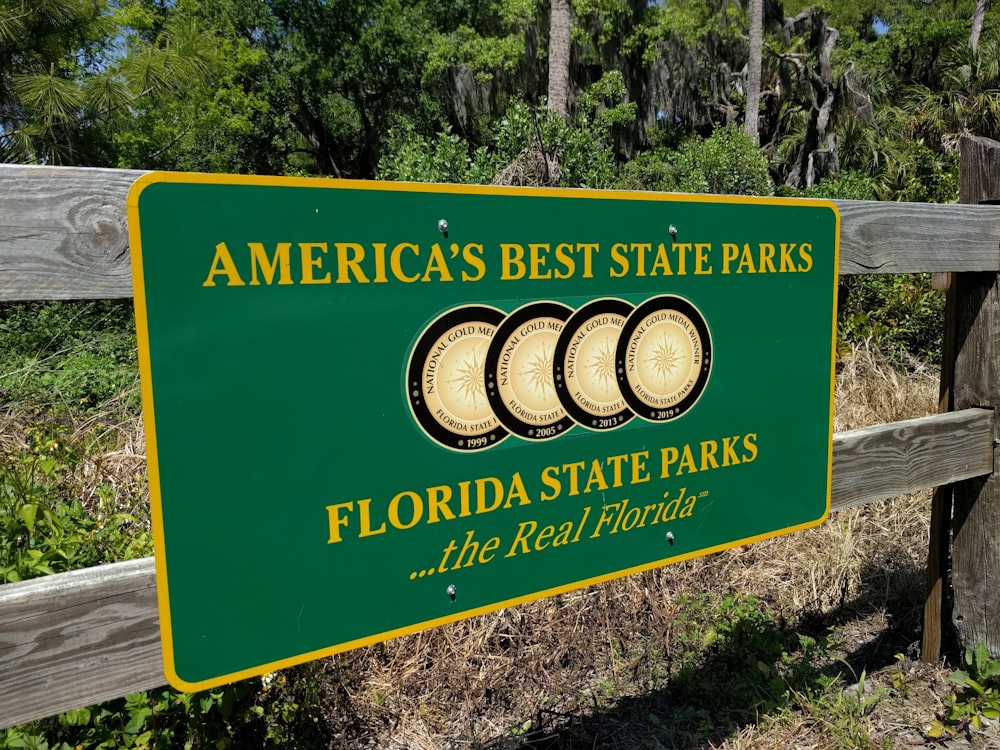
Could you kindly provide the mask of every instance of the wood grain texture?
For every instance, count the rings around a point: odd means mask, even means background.
[[[854,274],[1000,270],[1000,207],[857,201],[837,200],[837,205],[841,213],[841,245],[840,274]]]
[[[946,634],[946,624],[949,618],[945,595],[948,582],[947,577],[950,555],[953,484],[935,486],[931,505],[927,563],[927,586],[922,620],[921,647],[921,659],[928,663],[937,663],[941,657]],[[944,319],[942,363],[940,378],[938,412],[944,414],[953,410],[954,363],[957,346],[957,297],[951,286],[954,274],[946,274],[948,278]]]
[[[0,300],[120,298],[132,296],[126,213],[126,198],[129,187],[142,172],[121,170],[0,165]]]
[[[960,138],[960,148],[962,161],[960,165],[960,201],[964,204],[995,204],[1000,202],[1000,144],[988,138],[967,135]]]
[[[0,728],[164,685],[153,561],[149,558],[0,586]],[[993,471],[992,414],[989,410],[973,409],[835,434],[833,444],[832,507],[834,511]]]
[[[940,485],[934,489],[931,505],[927,565],[927,587],[922,621],[921,658],[926,663],[938,663],[949,630],[950,614],[946,597],[951,548],[951,522],[954,485]],[[958,350],[958,298],[953,284],[956,273],[935,273],[932,279],[932,286],[946,291],[938,412],[942,413],[954,410],[953,391],[956,354]],[[977,204],[967,189],[968,183],[963,181],[960,204]]]
[[[987,476],[958,483],[953,489],[951,570],[952,602],[951,619],[963,647],[985,643],[994,658],[1000,658],[1000,476]],[[977,406],[996,407],[1000,402],[1000,281],[996,273],[956,274],[955,283],[958,308],[958,338],[961,346],[956,358],[953,393],[955,409]],[[994,428],[993,438],[1000,438],[1000,433]]]
[[[123,298],[132,295],[125,206],[129,186],[144,172],[120,170],[0,165],[0,300]],[[857,201],[836,201],[842,218],[840,273],[847,274],[1000,270],[1000,207],[917,204]]]
[[[164,685],[153,559],[147,558],[0,586],[0,728]]]
[[[959,483],[953,488],[951,576],[953,596],[951,620],[963,648],[984,643],[994,658],[1000,658],[1000,476],[992,475]],[[956,299],[956,356],[954,366],[953,401],[956,409],[978,406],[994,408],[1000,406],[1000,276],[996,273],[957,273],[952,284]],[[963,200],[1000,200],[1000,143],[980,138],[962,137],[960,144],[960,190]],[[994,427],[994,438],[1000,437],[999,431]]]
[[[993,471],[993,411],[986,409],[969,409],[834,434],[831,510],[839,510],[989,473]]]

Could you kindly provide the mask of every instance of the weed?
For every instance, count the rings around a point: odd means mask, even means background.
[[[857,736],[862,746],[867,744],[871,736],[871,727],[863,721],[872,711],[876,705],[887,697],[889,693],[885,687],[876,687],[870,693],[866,688],[866,671],[862,670],[857,682],[852,689],[846,689],[837,694],[836,706],[841,707],[842,711],[835,710],[830,712],[837,722],[846,729],[846,734],[850,737]]]
[[[897,669],[892,673],[891,677],[893,686],[896,690],[903,698],[907,697],[909,690],[905,668],[904,668],[906,657],[903,653],[896,653],[895,658],[897,665]]]
[[[949,680],[959,687],[960,691],[953,693],[949,699],[948,710],[944,721],[938,720],[933,721],[927,733],[930,737],[938,739],[958,734],[970,727],[979,731],[983,730],[985,721],[993,721],[1000,717],[1000,659],[992,659],[984,644],[980,643],[974,648],[967,648],[964,655],[967,670],[957,670],[949,675]]]
[[[48,574],[151,554],[151,539],[136,518],[127,513],[111,510],[106,488],[97,494],[108,511],[97,515],[90,513],[76,494],[72,478],[80,461],[80,456],[65,428],[54,424],[28,429],[25,446],[14,449],[0,447],[0,582],[14,582]]]
[[[0,731],[0,748],[37,748],[41,750],[88,750],[92,748],[123,748],[132,749],[184,747],[217,748],[299,746],[319,731],[318,719],[312,717],[317,695],[316,668],[306,666],[197,693],[179,693],[168,688],[133,694],[119,700],[67,712],[55,717],[19,727]]]

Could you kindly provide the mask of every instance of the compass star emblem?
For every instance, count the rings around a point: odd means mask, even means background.
[[[669,377],[670,377],[680,364],[681,355],[674,343],[669,340],[665,333],[653,347],[652,353],[646,358],[646,362],[666,386]]]
[[[478,407],[480,402],[485,402],[486,397],[485,382],[485,359],[481,347],[468,353],[462,361],[456,368],[456,373],[447,383],[460,393],[471,407]]]
[[[605,392],[609,392],[612,384],[616,382],[615,363],[615,349],[609,337],[605,337],[600,345],[593,354],[588,366],[594,379],[598,381]]]
[[[547,344],[543,344],[538,351],[532,354],[525,368],[519,374],[543,399],[547,397],[548,390],[554,393],[553,364],[553,353]]]

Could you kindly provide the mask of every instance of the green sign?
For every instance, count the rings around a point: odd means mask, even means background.
[[[174,687],[200,689],[690,557],[816,525],[829,512],[832,388],[839,216],[830,202],[153,173],[138,180],[128,197],[165,671]]]

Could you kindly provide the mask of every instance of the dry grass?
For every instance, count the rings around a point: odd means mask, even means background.
[[[318,716],[327,747],[441,750],[537,748],[558,749],[724,748],[731,750],[777,748],[906,747],[923,740],[922,730],[939,709],[947,687],[944,668],[915,661],[924,583],[929,492],[839,512],[820,527],[652,571],[393,640],[293,670],[299,680],[319,685]],[[835,427],[837,431],[929,414],[937,409],[936,373],[920,368],[906,375],[883,365],[868,350],[860,350],[838,367]],[[755,639],[771,639],[799,661],[808,661],[798,640],[800,635],[833,640],[819,667],[838,680],[828,695],[789,691],[750,699],[732,686],[733,665],[754,657]],[[109,409],[100,417],[66,427],[79,436],[92,433],[101,421],[102,449],[79,468],[81,487],[105,484],[130,503],[145,497],[142,423]],[[758,613],[762,629],[720,641],[716,632],[724,623],[712,620],[727,595]],[[865,690],[886,691],[871,711],[851,713],[852,688],[837,692],[858,679],[867,670]],[[0,413],[0,435],[5,441],[23,440],[23,425]],[[891,687],[894,673],[903,673],[906,691]],[[988,748],[993,739],[979,737],[975,746]]]
[[[493,181],[494,185],[529,187],[556,187],[559,183],[561,171],[558,161],[535,145],[519,154],[514,160],[497,174]]]
[[[793,650],[798,633],[831,634],[843,659],[845,685],[860,670],[894,669],[896,652],[913,654],[920,624],[930,493],[917,495],[840,512],[820,527],[505,610],[353,652],[322,664],[325,683],[336,687],[328,693],[331,746],[447,749],[723,747],[728,749],[793,747],[835,748],[845,746],[826,721],[795,705],[809,702],[792,696],[785,707],[742,705],[722,712],[689,700],[695,693],[678,688],[679,670],[694,663],[695,676],[709,690],[726,691],[727,665],[741,654],[704,648],[691,662],[692,638],[707,638],[711,623],[695,623],[690,598],[731,594],[744,601],[753,596],[775,624],[775,635]],[[924,415],[936,411],[937,374],[921,368],[906,375],[883,365],[866,349],[842,363],[837,376],[836,429],[841,430]],[[920,737],[920,724],[934,718],[943,681],[912,717],[886,719],[886,729],[862,723],[852,729],[872,737],[872,746],[895,746],[894,734]]]
[[[886,366],[872,349],[860,347],[839,362],[836,383],[834,431],[844,431],[877,424],[927,415],[937,411],[938,372],[918,362],[905,372]]]

